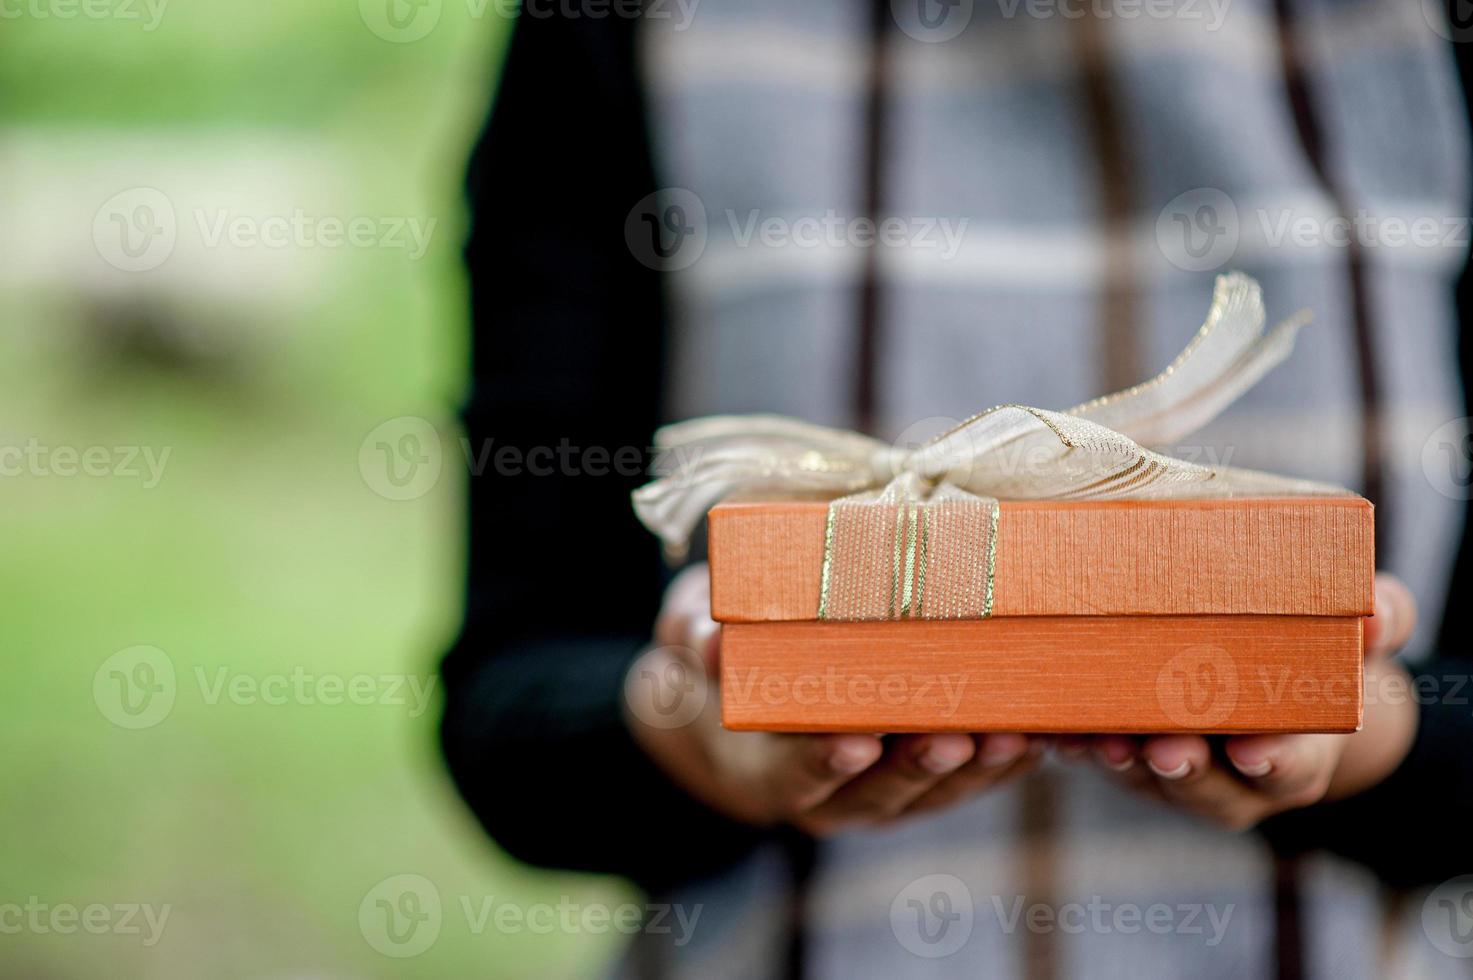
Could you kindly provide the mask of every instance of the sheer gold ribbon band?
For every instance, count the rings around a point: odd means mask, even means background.
[[[926,500],[890,485],[878,493],[854,495],[833,501],[828,508],[818,619],[848,620],[984,618],[991,614],[999,511],[997,501],[944,488]]]

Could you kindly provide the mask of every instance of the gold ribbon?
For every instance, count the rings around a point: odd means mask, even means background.
[[[981,412],[911,451],[860,434],[771,415],[705,417],[664,427],[656,435],[658,478],[633,493],[635,513],[676,555],[684,552],[693,531],[711,505],[733,494],[793,496],[817,493],[833,498],[829,505],[818,619],[842,620],[987,618],[992,612],[1000,499],[1146,499],[1341,492],[1337,488],[1234,468],[1201,466],[1141,447],[1174,443],[1207,423],[1291,353],[1295,334],[1308,317],[1302,313],[1266,332],[1260,286],[1244,274],[1218,276],[1207,320],[1180,355],[1160,374],[1141,384],[1060,412],[1007,404]]]
[[[834,500],[828,508],[818,619],[848,620],[984,618],[991,614],[999,512],[998,501],[942,486],[925,499],[912,477],[901,477],[879,492],[853,495]]]

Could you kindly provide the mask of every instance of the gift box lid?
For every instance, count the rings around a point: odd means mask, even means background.
[[[717,504],[708,514],[712,612],[718,622],[743,623],[840,619],[902,619],[1046,616],[1219,615],[1367,616],[1373,613],[1375,556],[1373,506],[1354,494],[1303,496],[1081,501],[998,501],[989,546],[961,556],[926,536],[925,518],[902,514],[893,531],[869,543],[877,613],[866,615],[820,613],[827,597],[825,555],[833,544],[830,501],[820,496],[734,499]],[[952,578],[986,574],[988,602],[937,612]]]

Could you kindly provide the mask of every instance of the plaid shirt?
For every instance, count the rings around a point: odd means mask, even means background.
[[[1412,654],[1429,649],[1461,528],[1462,505],[1424,465],[1424,448],[1440,425],[1465,414],[1457,378],[1455,284],[1468,248],[1466,116],[1444,25],[1430,9],[1397,0],[1089,0],[897,0],[874,9],[859,0],[704,0],[690,18],[644,22],[641,45],[659,179],[682,205],[679,248],[661,255],[674,289],[669,415],[769,410],[913,441],[989,405],[1013,401],[1056,409],[1144,378],[1167,363],[1202,321],[1214,272],[1236,267],[1260,279],[1273,319],[1307,306],[1317,313],[1293,358],[1179,453],[1356,486],[1377,500],[1380,565],[1407,580],[1426,612]],[[1255,835],[1230,835],[1126,794],[1086,765],[1051,764],[1038,776],[940,815],[823,843],[804,899],[806,972],[817,977],[961,976],[1080,977],[1308,975],[1329,977],[1466,976],[1467,964],[1438,953],[1421,928],[1422,897],[1386,892],[1363,868],[1326,856],[1285,864]],[[769,977],[784,968],[789,864],[770,848],[726,874],[664,898],[706,910],[689,944],[637,942],[625,966],[696,976]]]

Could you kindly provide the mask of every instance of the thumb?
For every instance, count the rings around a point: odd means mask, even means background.
[[[1380,572],[1375,578],[1375,614],[1365,620],[1365,654],[1367,659],[1380,659],[1390,656],[1408,641],[1416,625],[1417,619],[1416,601],[1405,585],[1394,576]]]
[[[687,641],[687,645],[696,652],[706,669],[708,676],[715,677],[719,674],[721,629],[719,624],[705,615],[693,619],[690,624]]]
[[[716,675],[719,655],[720,627],[711,617],[708,565],[700,563],[681,571],[669,585],[655,627],[655,639],[660,645],[685,647],[692,651],[711,677]]]

